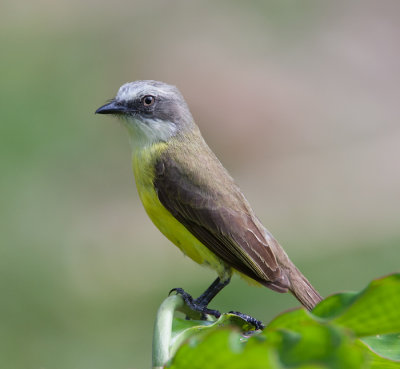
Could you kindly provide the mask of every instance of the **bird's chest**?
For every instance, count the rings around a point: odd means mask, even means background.
[[[144,151],[133,156],[133,169],[137,188],[139,196],[148,215],[157,228],[172,242],[181,249],[181,251],[199,264],[207,264],[216,269],[220,268],[220,263],[217,257],[212,253],[196,238],[167,210],[160,201],[154,187],[154,182],[155,170],[154,166],[157,158],[161,152],[154,152],[154,150]]]
[[[153,148],[144,149],[139,152],[133,154],[132,160],[134,176],[139,196],[148,215],[158,228],[160,228],[162,220],[166,217],[166,210],[160,202],[154,187],[155,165],[156,159],[161,153],[160,148],[152,147]]]

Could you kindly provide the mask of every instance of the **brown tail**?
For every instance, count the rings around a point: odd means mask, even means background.
[[[297,298],[299,302],[309,310],[311,310],[323,299],[301,272],[294,266],[288,270],[288,276],[291,284],[290,289],[291,293]]]
[[[272,251],[281,270],[281,278],[279,279],[263,283],[266,286],[278,292],[288,292],[288,289],[294,295],[301,304],[309,310],[311,310],[323,299],[302,273],[297,268],[289,258],[284,250],[268,231],[264,227],[265,237],[268,241],[268,244]]]

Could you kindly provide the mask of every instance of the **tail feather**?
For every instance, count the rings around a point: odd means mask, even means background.
[[[309,310],[311,310],[323,299],[302,273],[294,266],[288,270],[288,275],[290,282],[290,286],[289,288],[292,294],[296,297],[299,302]]]
[[[286,292],[290,291],[297,299],[301,304],[309,310],[311,310],[323,299],[307,279],[297,268],[289,258],[285,251],[269,232],[264,227],[264,232],[265,238],[275,257],[278,265],[280,266],[280,278],[272,281],[268,281],[260,282],[267,287],[279,292]]]

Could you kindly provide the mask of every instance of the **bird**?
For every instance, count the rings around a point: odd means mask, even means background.
[[[132,164],[138,194],[148,215],[157,228],[186,255],[197,263],[214,269],[218,276],[200,297],[195,299],[181,287],[171,290],[182,296],[189,307],[205,316],[209,313],[217,318],[222,314],[217,310],[207,308],[210,302],[230,281],[233,274],[238,274],[250,283],[267,287],[278,292],[291,292],[306,309],[312,310],[323,298],[293,263],[278,242],[263,225],[236,183],[204,140],[186,102],[177,87],[163,82],[151,80],[139,80],[123,84],[119,89],[115,97],[97,109],[95,114],[110,114],[116,116],[127,129],[132,151]],[[242,313],[232,311],[259,329],[264,327],[261,321]]]

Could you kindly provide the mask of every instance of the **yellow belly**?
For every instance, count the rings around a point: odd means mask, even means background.
[[[160,202],[153,186],[154,172],[154,158],[159,156],[165,148],[165,144],[160,143],[151,146],[133,154],[133,169],[138,192],[141,200],[148,215],[159,230],[186,255],[199,264],[203,264],[215,269],[220,276],[224,275],[224,263],[213,253],[188,231]]]

